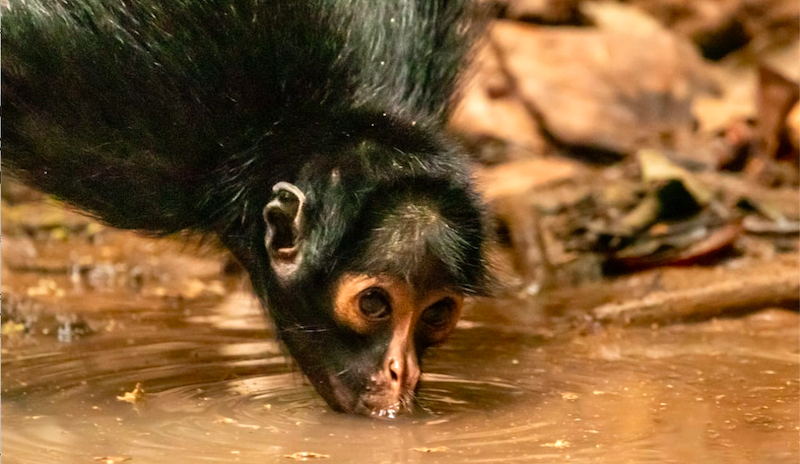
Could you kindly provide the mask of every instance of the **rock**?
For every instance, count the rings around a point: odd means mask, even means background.
[[[503,20],[495,22],[489,31],[488,43],[477,57],[476,82],[468,88],[453,121],[454,128],[474,134],[484,134],[541,149],[544,140],[562,148],[628,154],[643,146],[673,149],[683,147],[691,136],[693,124],[691,104],[696,93],[714,87],[699,56],[688,42],[671,34],[651,19],[629,8],[592,3],[590,14],[599,26],[594,28],[540,27]],[[618,21],[622,13],[626,15],[624,23]]]

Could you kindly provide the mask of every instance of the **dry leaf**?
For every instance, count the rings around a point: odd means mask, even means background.
[[[637,152],[640,167],[643,181],[648,182],[663,182],[673,180],[680,181],[693,198],[699,205],[704,206],[708,204],[711,200],[713,195],[698,179],[687,170],[675,164],[660,152],[656,150],[648,149],[644,149]]]
[[[117,400],[135,404],[142,400],[144,396],[144,390],[141,385],[141,383],[137,383],[133,391],[129,392],[125,392],[123,396],[116,396]]]
[[[4,336],[22,332],[25,330],[25,325],[21,323],[17,323],[13,321],[9,320],[9,321],[5,323],[0,326],[0,334]]]

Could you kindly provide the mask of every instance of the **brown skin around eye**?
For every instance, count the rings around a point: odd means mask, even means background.
[[[450,298],[444,298],[422,312],[421,321],[435,330],[439,330],[447,326],[455,309],[455,302]]]
[[[334,311],[336,319],[343,325],[358,333],[366,335],[389,322],[393,312],[397,312],[408,297],[408,289],[393,279],[356,274],[344,274],[337,284],[334,300]]]
[[[436,343],[444,339],[456,324],[463,304],[463,297],[458,293],[443,289],[429,291],[420,298],[415,296],[412,288],[404,281],[385,276],[371,276],[360,274],[344,274],[337,284],[334,300],[334,310],[336,319],[343,325],[361,334],[369,334],[378,328],[384,327],[390,320],[393,327],[399,325],[401,320],[408,318],[417,325],[416,332],[421,334],[432,343]]]
[[[445,339],[454,328],[460,316],[461,310],[463,306],[463,296],[454,292],[443,291],[432,292],[426,297],[420,313],[417,331],[430,344],[434,344],[439,343]]]

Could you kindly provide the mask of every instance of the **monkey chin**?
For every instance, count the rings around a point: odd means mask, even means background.
[[[330,396],[324,393],[323,396],[331,407],[338,412],[360,415],[377,419],[394,419],[400,415],[410,413],[414,410],[414,395],[412,391],[404,394],[399,398],[390,394],[382,395],[368,393],[356,396],[352,392],[339,389],[334,386]]]
[[[364,416],[376,419],[395,419],[400,415],[412,412],[414,408],[414,392],[403,393],[399,398],[391,393],[383,394],[376,394],[369,392],[358,395],[348,390],[342,385],[333,384],[329,395],[322,395],[333,409],[339,412]]]
[[[318,392],[331,408],[338,412],[359,415],[377,419],[394,419],[403,414],[411,413],[414,409],[416,394],[417,384],[410,388],[407,386],[401,390],[390,390],[384,389],[377,385],[371,385],[361,392],[355,391],[350,387],[338,375],[327,375],[327,382],[316,382]]]

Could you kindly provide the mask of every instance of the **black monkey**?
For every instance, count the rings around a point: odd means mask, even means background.
[[[268,309],[282,340],[319,393],[336,410],[390,417],[409,408],[420,376],[420,358],[425,348],[442,340],[454,327],[465,295],[482,293],[486,287],[484,214],[463,161],[443,130],[463,62],[474,41],[473,6],[467,1],[424,0],[9,0],[2,14],[2,101],[5,112],[2,165],[23,181],[84,210],[113,226],[162,235],[185,231],[217,235],[249,272],[253,287]]]

